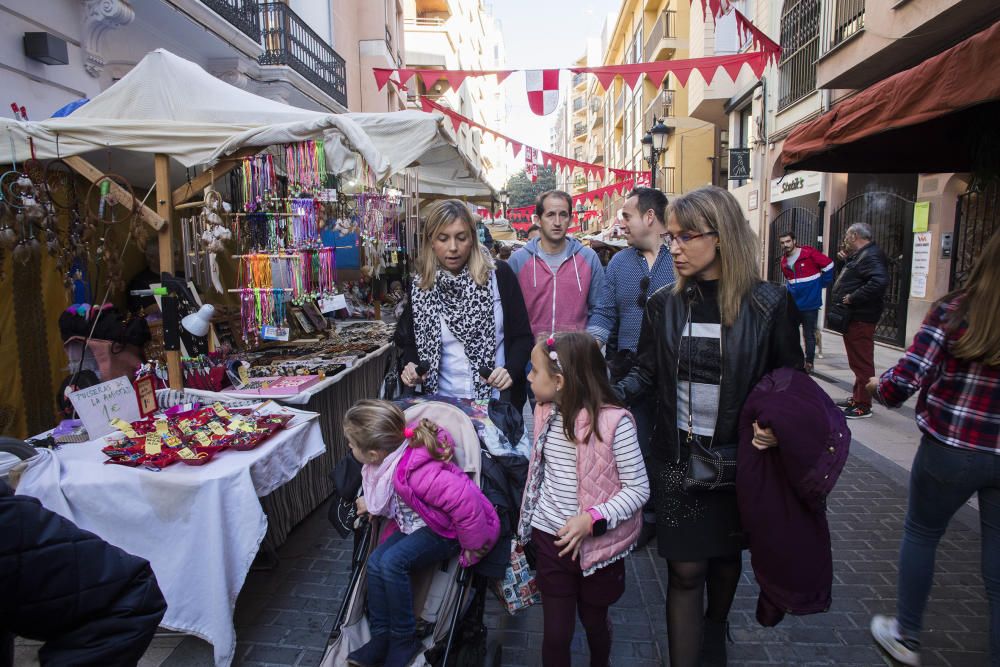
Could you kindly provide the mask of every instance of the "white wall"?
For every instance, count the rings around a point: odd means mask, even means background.
[[[82,4],[77,0],[47,0],[43,2],[24,0],[5,0],[0,5],[0,87],[4,94],[2,114],[9,118],[8,104],[15,101],[26,108],[31,120],[43,120],[64,105],[82,97],[91,97],[101,91],[99,82],[84,71],[85,56],[81,48],[82,30]],[[25,32],[49,32],[67,41],[69,65],[47,65],[24,56],[23,37]]]
[[[331,10],[330,3],[319,0],[290,0],[288,4],[292,10],[302,18],[307,25],[329,44],[335,48],[332,32]],[[384,7],[379,7],[374,3],[365,2],[366,7],[371,5],[368,11],[384,11]]]

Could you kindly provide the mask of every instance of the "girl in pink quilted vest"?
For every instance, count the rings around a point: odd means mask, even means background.
[[[499,535],[499,520],[493,507],[473,481],[452,460],[455,444],[450,434],[429,420],[406,424],[403,412],[389,401],[363,400],[355,404],[344,416],[344,432],[354,457],[362,464],[362,487],[365,495],[357,500],[359,514],[369,513],[393,519],[397,527],[370,555],[366,564],[370,641],[348,655],[348,664],[360,667],[374,666],[401,667],[410,663],[422,646],[417,638],[410,581],[410,573],[459,554],[464,568],[474,564],[493,547]]]
[[[536,550],[536,581],[543,600],[544,630],[542,656],[545,667],[570,666],[570,649],[577,613],[587,634],[592,667],[607,667],[611,650],[611,624],[607,609],[624,593],[625,571],[623,558],[633,549],[641,528],[641,510],[649,496],[649,486],[632,416],[620,404],[610,388],[605,361],[594,338],[585,332],[555,334],[539,343],[533,350],[529,381],[538,402],[534,417],[535,444],[531,456],[518,531],[519,542],[534,542]]]

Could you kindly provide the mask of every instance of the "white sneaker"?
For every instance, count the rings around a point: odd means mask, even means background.
[[[913,667],[920,667],[919,642],[915,640],[902,638],[899,632],[897,621],[894,617],[889,617],[881,615],[877,615],[872,618],[870,625],[870,631],[876,643],[892,658],[901,664]]]

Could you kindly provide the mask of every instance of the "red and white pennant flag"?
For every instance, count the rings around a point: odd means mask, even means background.
[[[537,115],[547,115],[555,111],[560,98],[559,87],[559,69],[548,69],[544,70],[525,70],[527,96],[530,109]]]
[[[536,148],[526,147],[525,149],[525,173],[531,182],[536,182],[538,175],[538,168],[539,152]]]

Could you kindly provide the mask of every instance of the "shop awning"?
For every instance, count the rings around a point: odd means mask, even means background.
[[[1000,26],[1000,21],[964,41],[910,69],[883,80],[835,106],[831,111],[793,131],[785,141],[780,161],[784,169],[834,172],[903,173],[959,172],[972,170],[986,135],[996,137],[996,120],[1000,115],[1000,77],[996,76],[996,63],[1000,61]]]

